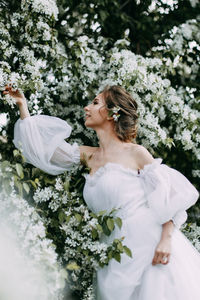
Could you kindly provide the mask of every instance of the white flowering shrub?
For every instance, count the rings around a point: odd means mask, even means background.
[[[66,271],[62,267],[58,259],[58,255],[56,252],[56,247],[51,239],[47,238],[44,218],[39,215],[36,208],[27,203],[27,201],[20,196],[15,187],[19,187],[20,181],[17,181],[17,173],[22,174],[23,170],[19,168],[20,164],[13,166],[5,161],[0,164],[0,178],[1,187],[0,196],[0,226],[6,226],[16,233],[14,237],[18,246],[20,245],[20,255],[24,257],[24,262],[23,267],[28,268],[30,277],[27,281],[31,286],[33,294],[30,299],[43,299],[54,300],[63,298],[63,288],[65,287],[66,275]],[[28,183],[24,182],[22,185],[26,192],[28,188]],[[26,281],[19,283],[26,285]],[[19,286],[16,291],[21,290]],[[13,270],[13,272],[17,272],[17,270]]]
[[[71,15],[67,7],[63,13],[65,21],[60,22],[56,1],[50,0],[22,0],[20,1],[2,1],[0,8],[0,87],[2,91],[5,84],[10,83],[16,88],[20,88],[25,94],[31,114],[41,113],[60,117],[67,120],[74,127],[69,142],[96,146],[97,140],[93,131],[85,128],[83,117],[83,107],[107,84],[119,84],[129,91],[138,103],[139,111],[139,124],[137,142],[148,148],[154,156],[162,157],[176,168],[181,169],[194,180],[200,176],[200,168],[198,164],[200,156],[200,146],[198,88],[197,81],[199,77],[198,72],[199,26],[197,20],[191,20],[171,31],[164,41],[147,53],[147,58],[129,51],[128,30],[125,31],[124,38],[112,44],[109,40],[98,35],[101,30],[96,13],[92,21],[87,13],[79,17],[78,12]],[[29,165],[25,164],[18,150],[12,148],[13,126],[19,116],[13,99],[0,94],[0,110],[7,113],[8,124],[0,129],[1,157],[1,175],[0,182],[5,192],[12,195],[1,199],[1,211],[9,211],[9,217],[18,229],[23,251],[29,252],[35,264],[41,264],[50,276],[46,286],[50,293],[49,299],[58,299],[65,280],[81,299],[87,300],[94,299],[93,276],[96,268],[108,264],[111,258],[119,261],[122,253],[131,254],[129,250],[123,243],[123,237],[108,244],[103,243],[101,237],[112,233],[115,227],[121,227],[121,220],[115,216],[115,212],[101,212],[97,215],[90,213],[83,199],[82,190],[84,183],[83,173],[85,169],[81,166],[56,177],[50,176]],[[198,225],[190,223],[184,232],[199,251],[198,237],[199,231]],[[94,32],[94,36],[89,36],[84,32]],[[95,6],[91,3],[88,8],[93,10]],[[194,7],[196,1],[190,1]],[[14,158],[11,156],[14,149]],[[61,35],[62,30],[66,35]]]
[[[173,75],[177,75],[176,82],[177,84],[177,77],[183,86],[196,87],[195,81],[197,84],[199,80],[199,61],[200,39],[200,35],[199,31],[200,29],[199,20],[199,16],[197,20],[193,19],[189,20],[178,27],[174,26],[169,32],[163,36],[163,42],[159,41],[159,46],[154,47],[150,50],[157,56],[162,57],[164,62],[165,62],[167,71]]]
[[[197,226],[196,222],[194,223],[184,223],[186,224],[182,225],[181,230],[185,235],[192,243],[195,248],[200,252],[200,226]]]
[[[177,123],[175,130],[175,139],[181,144],[188,155],[182,156],[182,160],[186,160],[192,171],[193,180],[197,183],[200,176],[200,171],[199,160],[200,156],[199,147],[200,136],[199,125],[199,113],[200,109],[199,100],[200,95],[199,92],[199,83],[200,79],[199,75],[200,45],[200,34],[199,15],[196,20],[194,19],[188,20],[177,27],[175,26],[166,34],[162,38],[158,43],[159,45],[151,49],[148,54],[149,55],[162,59],[165,68],[166,76],[170,79],[173,86],[176,90],[178,96],[183,100],[182,109],[182,113],[183,119],[180,118]],[[198,4],[196,3],[191,1],[191,5]]]

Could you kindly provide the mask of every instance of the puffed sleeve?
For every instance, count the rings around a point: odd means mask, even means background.
[[[162,160],[161,158],[155,158],[153,162],[145,166],[141,171],[141,177],[143,182],[147,203],[147,205],[152,211],[154,213],[157,220],[160,224],[164,224],[170,220],[173,220],[174,224],[179,228],[187,219],[187,215],[186,210],[190,207],[195,204],[198,199],[199,195],[198,191],[182,173],[170,167],[165,164],[161,164]]]
[[[80,161],[80,151],[78,143],[69,144],[64,140],[70,136],[72,128],[67,122],[59,118],[45,115],[35,115],[33,116],[27,117],[24,119],[18,119],[15,124],[14,131],[14,137],[13,142],[16,147],[21,150],[27,162],[39,168],[49,174],[56,175],[71,169],[74,164],[78,164]]]

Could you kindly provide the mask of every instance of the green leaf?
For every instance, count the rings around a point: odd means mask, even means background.
[[[82,217],[80,214],[76,213],[75,216],[75,217],[79,223],[80,221],[81,223]]]
[[[109,218],[108,217],[106,224],[107,222],[107,225],[110,231],[112,232],[114,228],[114,223],[113,219]]]
[[[119,209],[114,208],[110,211],[109,215],[110,215],[117,211]]]
[[[111,232],[110,231],[108,228],[108,227],[105,223],[104,221],[102,225],[103,231],[103,233],[108,236],[109,236]]]
[[[74,185],[74,187],[76,187],[81,183],[82,179],[83,178],[79,178]]]
[[[90,216],[94,218],[96,218],[96,215],[94,213],[90,212]]]
[[[89,252],[88,250],[84,250],[82,251],[85,256],[88,256]]]
[[[111,259],[112,259],[113,255],[113,251],[112,250],[108,252],[108,258]]]
[[[120,230],[122,226],[122,222],[121,218],[117,217],[116,219],[115,217],[115,222],[119,228]]]
[[[21,179],[25,178],[24,177],[23,168],[21,164],[17,163],[15,164],[17,165],[15,165],[18,176],[20,176]]]
[[[126,246],[123,246],[124,251],[128,256],[132,258],[132,253],[130,249]]]
[[[47,177],[44,177],[44,180],[45,184],[49,184],[54,185],[55,183],[55,179],[51,179]]]
[[[118,244],[119,240],[120,239],[115,238],[113,241],[113,244]]]
[[[124,249],[122,243],[120,241],[117,245],[117,249],[121,252],[123,252]]]
[[[29,194],[30,189],[29,185],[25,182],[23,182],[23,187],[27,194]]]
[[[35,178],[34,182],[36,182],[34,183],[38,185],[39,183],[39,178]]]
[[[69,215],[65,217],[66,223],[68,223],[70,221],[71,217],[70,215]]]
[[[18,156],[20,152],[18,151],[20,150],[15,149],[14,151],[13,149],[13,153],[14,157]]]
[[[96,225],[96,226],[99,231],[102,232],[103,232],[102,226],[99,224]]]
[[[98,235],[97,230],[93,229],[92,232],[92,238],[95,239],[99,236]]]
[[[60,223],[62,224],[64,221],[66,216],[64,212],[62,211],[60,211],[58,217]]]
[[[108,15],[107,14],[105,10],[100,10],[99,13],[100,17],[103,22],[105,21]]]
[[[37,186],[33,180],[30,180],[30,182],[35,189],[37,189]]]
[[[114,255],[114,259],[120,263],[121,261],[121,257],[119,253],[115,253]]]
[[[69,181],[65,181],[63,185],[65,191],[69,191],[70,183]]]
[[[98,215],[99,216],[101,216],[105,214],[106,212],[106,210],[103,210],[99,212]]]

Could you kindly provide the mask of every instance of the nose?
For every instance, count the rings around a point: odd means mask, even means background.
[[[84,109],[85,113],[86,112],[89,110],[88,106],[85,106]]]

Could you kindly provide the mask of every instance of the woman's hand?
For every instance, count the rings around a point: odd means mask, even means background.
[[[26,104],[26,100],[24,94],[17,89],[18,90],[14,90],[11,85],[7,85],[6,84],[5,89],[3,92],[4,95],[9,95],[14,98],[17,105],[19,106],[24,104],[25,102]]]
[[[155,253],[152,261],[152,265],[155,265],[160,263],[166,265],[169,261],[171,253],[171,238],[169,237],[164,237],[166,238],[161,238],[161,239],[157,246],[155,250]],[[162,259],[165,258],[166,256],[166,259]]]
[[[15,99],[15,103],[18,105],[20,113],[20,117],[22,120],[30,116],[28,109],[28,108],[27,104],[26,99],[23,93],[18,90],[14,90],[11,85],[7,85],[6,84],[5,89],[3,92],[4,95],[9,95]]]
[[[175,226],[173,220],[169,220],[169,221],[163,224],[162,225],[162,232],[160,241],[157,246],[155,250],[155,253],[152,262],[153,265],[159,264],[160,263],[166,265],[169,261],[169,260],[171,253],[171,238],[173,234],[174,228]]]

